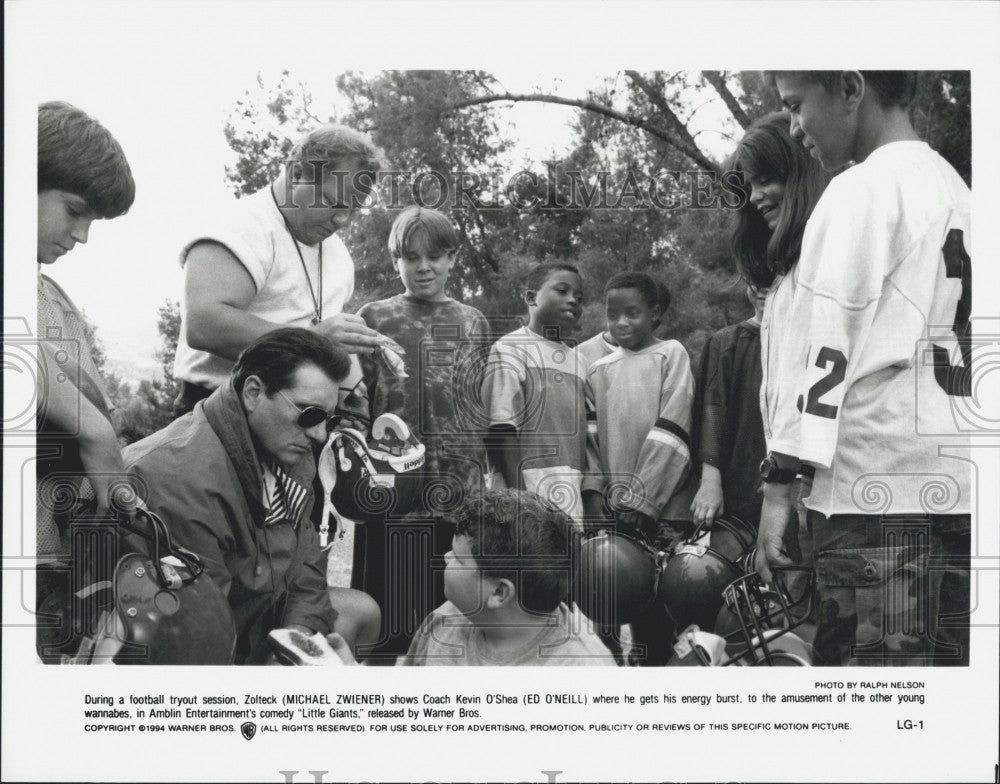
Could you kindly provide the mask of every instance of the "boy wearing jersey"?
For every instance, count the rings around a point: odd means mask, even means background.
[[[355,563],[352,584],[370,594],[383,606],[386,634],[374,658],[395,661],[395,655],[405,653],[418,626],[431,611],[445,601],[442,570],[432,568],[427,556],[442,557],[450,549],[454,528],[437,507],[438,503],[453,505],[453,499],[481,495],[486,458],[481,429],[465,412],[461,398],[474,385],[478,394],[481,338],[486,320],[479,311],[449,297],[445,292],[460,244],[458,233],[449,218],[439,211],[413,205],[403,210],[393,222],[388,241],[390,255],[405,293],[366,304],[358,312],[368,327],[394,340],[405,350],[401,358],[407,371],[405,378],[389,370],[384,361],[374,355],[361,356],[364,386],[368,395],[368,414],[371,421],[386,413],[395,413],[407,423],[426,449],[420,502],[403,520],[388,521],[377,516],[355,529]],[[422,527],[431,525],[431,554],[418,547],[403,547],[392,543],[417,537]]]
[[[952,167],[915,135],[906,110],[915,91],[915,73],[856,72],[776,72],[770,76],[791,116],[791,132],[829,172],[857,163],[832,181],[808,221],[799,264],[773,286],[762,325],[762,408],[769,453],[761,468],[765,495],[758,541],[758,568],[768,581],[771,567],[789,563],[779,544],[792,507],[791,482],[797,472],[814,473],[811,494],[804,500],[815,545],[820,614],[814,650],[816,664],[909,665],[968,664],[968,631],[946,626],[969,612],[968,570],[971,497],[969,464],[941,449],[946,443],[961,445],[954,419],[951,398],[970,394],[968,323],[971,300],[969,189]],[[947,558],[947,570],[932,566],[931,558]]]
[[[507,487],[535,492],[580,524],[582,519],[581,485],[586,462],[585,364],[576,350],[564,342],[576,327],[582,311],[583,285],[577,268],[563,263],[544,263],[533,268],[528,274],[523,295],[529,311],[529,324],[499,338],[491,350],[483,385],[483,400],[489,415],[489,447],[492,461],[499,467]]]
[[[617,346],[613,343],[609,332],[600,332],[591,338],[578,344],[576,349],[583,359],[586,368],[588,369],[597,361],[613,353]]]
[[[623,272],[611,277],[605,289],[607,326],[618,348],[589,367],[587,379],[589,445],[588,470],[583,486],[587,518],[602,517],[605,505],[611,507],[618,531],[656,543],[675,537],[678,522],[682,528],[689,519],[692,491],[690,437],[694,383],[687,352],[678,341],[657,339],[653,332],[663,316],[662,303],[669,303],[669,294],[645,273]],[[633,663],[649,666],[663,666],[670,659],[673,627],[661,602],[639,611],[630,624],[635,645],[630,658]]]
[[[687,351],[677,340],[658,340],[652,332],[661,319],[661,297],[656,283],[645,273],[624,272],[611,277],[605,291],[609,331],[618,346],[614,352],[592,364],[587,373],[588,412],[591,448],[588,452],[588,473],[582,488],[590,506],[591,492],[603,495],[613,487],[626,493],[620,498],[611,499],[620,522],[653,541],[657,536],[657,520],[690,520],[690,498],[679,497],[691,468],[690,437],[694,383]]]

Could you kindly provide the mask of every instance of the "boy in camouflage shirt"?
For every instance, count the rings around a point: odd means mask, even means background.
[[[439,211],[410,206],[397,217],[389,233],[389,250],[406,292],[365,305],[358,313],[369,327],[398,342],[404,349],[405,376],[392,369],[378,354],[361,357],[371,419],[388,412],[400,416],[426,447],[423,488],[417,509],[401,519],[373,520],[356,529],[355,562],[353,586],[365,590],[381,604],[386,625],[382,643],[374,659],[387,659],[406,652],[409,642],[426,615],[444,601],[443,569],[432,569],[432,563],[450,549],[453,528],[439,519],[443,514],[482,490],[486,459],[483,441],[483,423],[471,406],[478,398],[487,325],[482,313],[447,296],[445,289],[459,246],[458,234],[449,219]]]

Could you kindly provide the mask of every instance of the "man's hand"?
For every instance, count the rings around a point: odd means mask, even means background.
[[[796,514],[793,484],[780,484],[767,483],[764,487],[764,496],[758,533],[755,566],[763,581],[769,585],[772,581],[771,567],[792,565],[792,561],[783,551],[783,540],[787,526],[792,515]]]
[[[721,473],[715,466],[704,464],[702,468],[702,475],[699,489],[692,503],[691,508],[693,515],[693,521],[696,525],[704,523],[710,527],[716,517],[724,511],[723,495]]]
[[[314,329],[319,333],[325,336],[349,353],[360,354],[371,354],[380,343],[381,337],[378,332],[368,327],[362,318],[354,314],[340,313],[323,319]]]
[[[366,438],[369,436],[370,422],[361,418],[358,414],[351,412],[338,410],[335,420],[331,420],[330,431],[342,431],[348,429],[352,429],[362,434]]]
[[[333,650],[338,655],[345,665],[356,666],[359,664],[351,652],[350,647],[344,638],[335,632],[326,635],[327,640]]]

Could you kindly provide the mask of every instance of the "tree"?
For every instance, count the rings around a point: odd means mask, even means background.
[[[915,130],[954,167],[970,187],[972,179],[971,152],[971,88],[969,71],[948,71],[944,72],[921,72],[916,96],[911,111]]]
[[[274,87],[265,87],[262,77],[258,75],[256,93],[246,92],[236,103],[228,118],[223,132],[227,142],[237,156],[236,165],[226,167],[226,177],[232,186],[237,197],[257,192],[274,180],[293,145],[294,137],[302,134],[306,123],[319,121],[311,112],[311,96],[304,84],[290,85],[290,73],[285,70]]]
[[[713,131],[736,142],[752,121],[781,107],[776,94],[760,72],[628,72],[609,78],[581,97],[509,92],[490,74],[480,71],[387,71],[374,75],[343,73],[336,81],[349,107],[338,120],[371,133],[404,181],[350,226],[344,237],[357,263],[357,288],[349,308],[400,291],[384,245],[395,208],[419,198],[426,206],[441,187],[453,189],[442,203],[459,227],[464,246],[452,275],[452,293],[489,314],[498,328],[523,312],[519,286],[530,265],[547,260],[569,261],[580,267],[591,298],[581,323],[581,337],[589,337],[604,324],[599,297],[609,276],[625,268],[646,271],[668,284],[675,300],[665,319],[664,333],[683,342],[696,360],[709,333],[750,313],[728,249],[730,211],[716,208],[698,209],[696,192],[705,177],[707,204],[718,203],[717,177],[727,165],[708,151],[694,118],[708,103],[720,103],[732,118]],[[227,173],[238,193],[255,191],[273,177],[294,136],[320,121],[306,87],[285,72],[277,84],[267,88],[259,78],[257,94],[247,93],[232,112],[225,136],[240,159]],[[503,106],[522,101],[554,103],[578,108],[573,149],[562,162],[532,162],[531,176],[509,183],[500,204],[482,203],[492,171],[510,169],[513,144],[501,131]],[[917,129],[969,180],[969,72],[923,72],[912,112]],[[666,195],[680,199],[670,207],[649,203],[654,183],[665,184]],[[455,192],[454,176],[463,179]]]
[[[168,300],[158,310],[158,328],[163,343],[155,355],[161,366],[162,379],[142,379],[135,387],[107,368],[107,355],[94,325],[84,316],[86,334],[91,345],[95,364],[103,379],[114,409],[113,420],[122,446],[132,443],[153,433],[169,424],[173,417],[173,401],[176,396],[176,384],[173,377],[173,362],[180,330],[180,310],[178,302]]]
[[[158,318],[157,327],[163,344],[156,351],[154,355],[161,367],[162,380],[153,381],[167,394],[175,393],[176,382],[173,373],[174,360],[178,343],[181,324],[180,302],[168,300],[157,310]]]

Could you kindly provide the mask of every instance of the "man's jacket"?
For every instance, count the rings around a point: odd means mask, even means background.
[[[125,464],[138,478],[139,492],[151,510],[163,518],[174,542],[199,555],[209,575],[228,599],[238,634],[236,663],[261,663],[266,657],[265,637],[270,628],[299,624],[324,633],[331,632],[335,615],[327,591],[326,560],[309,517],[313,502],[311,487],[316,468],[308,454],[290,475],[310,492],[297,520],[264,524],[266,513],[261,466],[242,405],[230,381],[188,413],[158,432],[124,449]]]

